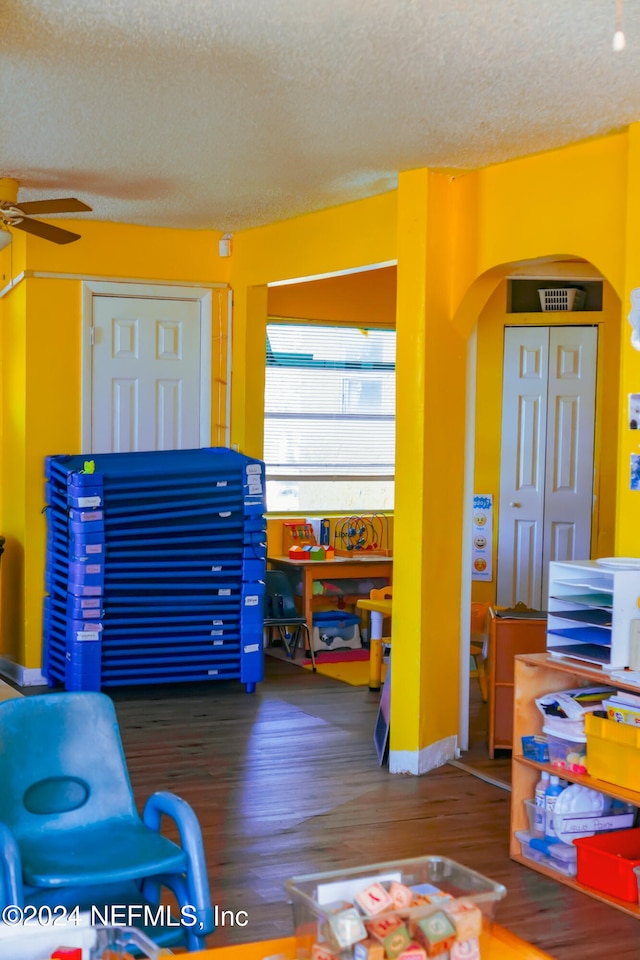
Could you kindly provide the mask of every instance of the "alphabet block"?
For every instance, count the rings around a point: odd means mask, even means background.
[[[371,939],[366,939],[355,944],[353,954],[353,960],[385,960],[384,946],[380,943]]]
[[[415,922],[414,933],[415,939],[425,948],[428,956],[433,957],[448,951],[456,938],[456,931],[451,921],[443,911],[439,910]]]
[[[408,947],[411,941],[407,927],[398,917],[392,916],[364,923],[371,936],[383,944],[386,956],[394,960]]]
[[[332,952],[323,944],[313,944],[311,954],[311,960],[337,960],[336,955]]]
[[[393,907],[397,910],[405,910],[411,907],[414,894],[412,890],[407,886],[399,882],[393,881],[390,886],[388,891],[393,900]]]
[[[369,916],[378,914],[393,907],[393,898],[387,890],[379,883],[375,883],[356,894],[354,899],[364,914]]]
[[[328,919],[328,923],[332,932],[332,936],[330,939],[335,941],[342,950],[367,937],[367,931],[360,916],[353,906],[343,911],[330,915]]]
[[[468,901],[462,900],[458,900],[444,906],[445,911],[454,924],[456,929],[456,936],[458,940],[465,941],[474,938],[478,938],[482,932],[482,913],[478,906]]]
[[[457,940],[452,944],[450,954],[450,960],[480,960],[480,948],[478,938],[472,938],[463,941]]]

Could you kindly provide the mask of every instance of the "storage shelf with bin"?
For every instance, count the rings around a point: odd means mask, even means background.
[[[560,773],[557,767],[524,757],[520,746],[522,736],[542,734],[543,718],[535,703],[535,699],[545,694],[585,686],[603,685],[603,671],[596,666],[570,661],[560,660],[546,654],[518,655],[515,660],[514,718],[514,747],[513,751],[510,840],[510,858],[557,881],[580,891],[640,919],[640,906],[597,891],[585,886],[572,877],[523,856],[521,844],[516,836],[517,832],[529,830],[529,821],[525,802],[534,797],[535,787],[541,772]],[[562,770],[561,775],[563,779],[598,791],[612,798],[640,807],[640,790],[627,789],[589,775]],[[617,680],[611,680],[611,688],[639,692],[639,687]],[[587,767],[590,758],[587,751]]]
[[[603,280],[585,279],[559,279],[551,280],[540,277],[538,278],[512,278],[507,281],[507,313],[591,312],[601,311],[603,306]],[[579,296],[563,293],[570,290],[578,291]],[[540,290],[550,291],[541,295]]]
[[[564,562],[556,561],[549,564],[549,585],[547,651],[555,657],[574,657],[607,670],[625,668],[629,662],[630,622],[639,617],[638,600],[640,593],[640,570],[611,567],[603,561],[582,561]]]

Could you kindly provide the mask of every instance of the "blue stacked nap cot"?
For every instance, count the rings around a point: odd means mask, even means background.
[[[223,447],[193,450],[50,457],[46,460],[47,550],[44,615],[44,672],[50,684],[63,684],[67,690],[99,690],[103,687],[166,682],[237,679],[251,692],[263,677],[262,625],[266,545],[264,463]]]

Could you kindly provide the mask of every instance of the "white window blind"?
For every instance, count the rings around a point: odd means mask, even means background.
[[[309,324],[270,322],[267,327],[264,458],[266,464],[267,506],[270,511],[353,510],[392,510],[395,449],[395,331]]]

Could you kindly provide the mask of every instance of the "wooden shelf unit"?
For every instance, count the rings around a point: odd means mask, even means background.
[[[513,733],[515,750],[512,759],[512,773],[510,855],[512,859],[551,878],[640,919],[640,906],[619,900],[584,886],[575,879],[523,857],[520,843],[515,835],[516,831],[528,830],[528,820],[524,800],[534,798],[535,786],[543,769],[556,774],[559,769],[524,758],[521,754],[521,737],[532,734],[541,734],[543,718],[535,703],[535,699],[543,694],[583,686],[606,685],[622,690],[640,692],[639,686],[612,679],[602,670],[577,661],[564,660],[560,661],[546,654],[519,655],[515,659],[514,721]],[[563,779],[584,785],[613,797],[640,807],[640,792],[632,791],[585,775],[575,774],[564,770],[560,772]]]
[[[514,659],[518,654],[543,652],[546,647],[546,637],[547,623],[546,617],[534,618],[500,617],[497,611],[491,608],[489,614],[489,639],[488,650],[489,672],[489,705],[488,750],[492,760],[497,749],[511,750],[513,743],[512,731],[513,715]]]

